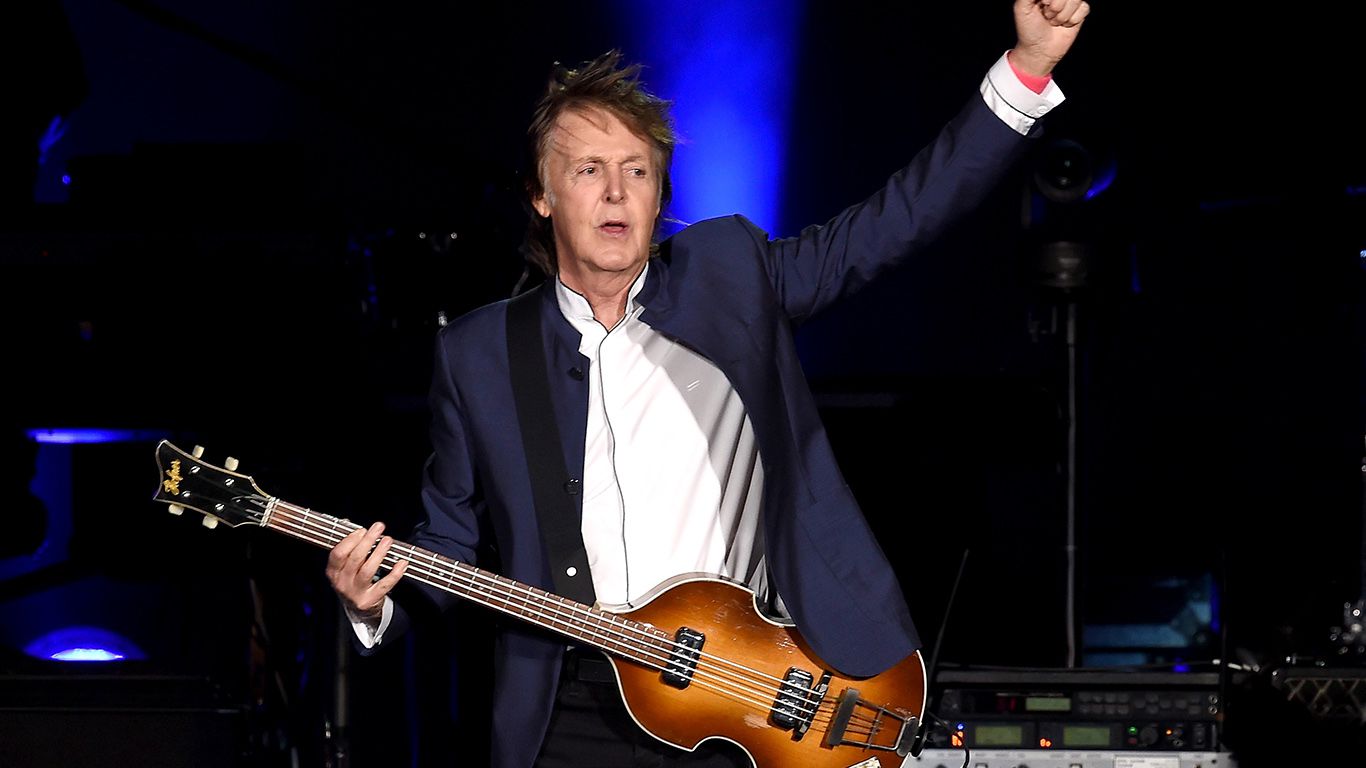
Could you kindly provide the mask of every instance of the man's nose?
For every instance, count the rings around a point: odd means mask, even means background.
[[[623,202],[625,195],[625,187],[621,174],[609,173],[605,189],[605,198],[607,202],[618,203]]]

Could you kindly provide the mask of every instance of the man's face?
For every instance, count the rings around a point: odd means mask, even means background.
[[[581,291],[585,281],[610,276],[604,273],[635,273],[648,258],[651,236],[660,208],[659,183],[652,144],[631,132],[617,117],[602,109],[562,112],[549,135],[542,168],[543,194],[532,201],[538,214],[551,217],[561,278],[571,287]]]

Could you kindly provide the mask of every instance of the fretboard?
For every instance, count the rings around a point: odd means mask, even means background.
[[[402,560],[408,561],[405,577],[626,659],[654,667],[666,667],[676,643],[665,631],[563,597],[419,547],[396,540],[384,557],[384,569],[390,569]],[[350,521],[306,509],[272,497],[263,510],[262,525],[326,549],[334,548],[343,538],[362,527]]]

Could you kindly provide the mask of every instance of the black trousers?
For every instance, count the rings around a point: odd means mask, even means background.
[[[571,649],[567,654],[546,738],[536,763],[537,768],[734,768],[752,768],[753,763],[738,747],[726,742],[708,741],[692,752],[671,747],[645,733],[627,712],[608,662],[597,652],[579,652]]]

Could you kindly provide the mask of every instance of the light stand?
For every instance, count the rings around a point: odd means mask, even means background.
[[[1045,242],[1038,250],[1038,283],[1055,291],[1060,297],[1063,316],[1061,334],[1065,352],[1065,400],[1066,448],[1064,488],[1066,522],[1065,567],[1065,625],[1067,642],[1066,667],[1077,667],[1077,640],[1079,636],[1077,617],[1077,464],[1078,408],[1077,403],[1079,362],[1078,343],[1078,296],[1085,285],[1093,248],[1090,244],[1072,241]],[[1052,324],[1056,328],[1056,316]]]
[[[1033,189],[1026,195],[1024,224],[1031,233],[1034,283],[1052,293],[1059,295],[1064,315],[1062,333],[1065,349],[1066,464],[1064,482],[1066,525],[1065,602],[1066,668],[1077,667],[1079,629],[1077,613],[1077,463],[1078,297],[1087,285],[1094,248],[1091,243],[1077,236],[1083,229],[1079,207],[1091,190],[1094,173],[1090,155],[1079,143],[1064,139],[1051,143],[1041,155],[1033,176]],[[1056,307],[1050,330],[1057,332]]]

